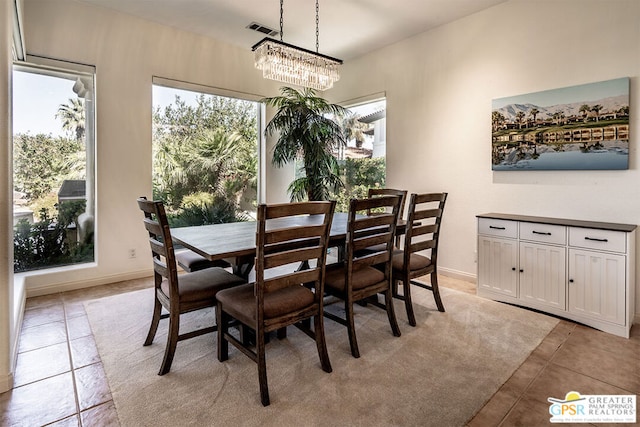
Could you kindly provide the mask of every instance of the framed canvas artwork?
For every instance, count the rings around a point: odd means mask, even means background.
[[[628,169],[629,157],[629,77],[497,99],[492,100],[492,170],[498,171],[509,170],[615,170]]]

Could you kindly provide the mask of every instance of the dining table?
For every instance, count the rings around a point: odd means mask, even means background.
[[[256,243],[257,221],[246,221],[175,228],[171,228],[172,240],[176,243],[195,252],[209,260],[226,260],[232,265],[234,273],[247,279],[254,265],[256,253]],[[340,254],[345,244],[348,220],[348,213],[336,212],[333,217],[330,233],[329,248],[337,247]],[[274,227],[291,227],[318,224],[322,222],[322,215],[305,215],[303,216],[273,219],[267,220],[267,228]],[[396,234],[403,234],[407,223],[403,220],[399,220],[396,229]]]

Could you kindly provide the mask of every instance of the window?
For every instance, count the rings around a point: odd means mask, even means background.
[[[261,105],[255,101],[211,93],[210,88],[155,78],[153,90],[153,197],[164,201],[170,224],[175,227],[251,220],[255,218],[258,195],[259,131]]]
[[[95,151],[94,68],[48,60],[46,65],[21,63],[13,66],[13,152],[14,272],[20,272],[94,261],[94,237],[95,201],[94,156]]]
[[[369,188],[385,188],[386,174],[386,99],[381,99],[370,102],[348,107],[349,113],[339,120],[347,140],[347,146],[336,155],[341,169],[341,175],[345,188],[336,195],[337,204],[336,211],[347,212],[350,198],[361,198],[366,197]]]

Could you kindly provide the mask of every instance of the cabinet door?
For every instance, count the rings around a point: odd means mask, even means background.
[[[532,307],[547,306],[566,311],[566,247],[554,246],[524,242],[520,242],[519,272],[519,298]]]
[[[625,310],[626,256],[576,249],[569,249],[569,312],[621,325],[625,325]]]
[[[496,238],[484,236],[478,236],[478,285],[479,289],[510,296],[516,298],[517,296],[517,240]]]

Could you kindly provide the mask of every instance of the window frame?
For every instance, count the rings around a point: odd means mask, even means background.
[[[92,87],[90,91],[84,93],[90,93],[89,97],[82,96],[85,102],[85,189],[86,211],[93,217],[93,261],[81,262],[64,265],[52,265],[48,267],[16,273],[18,275],[28,275],[32,273],[39,273],[81,268],[98,264],[98,237],[97,180],[96,168],[97,162],[97,114],[96,110],[97,102],[97,74],[95,66],[32,55],[27,55],[24,61],[14,61],[12,65],[12,71],[27,72],[52,77],[68,79],[69,74],[90,79]],[[14,165],[12,160],[11,165],[11,175],[13,183]],[[14,239],[14,231],[12,226],[11,238]],[[13,195],[10,202],[13,206]],[[11,143],[13,148],[13,133]],[[14,120],[12,111],[12,122]],[[12,253],[12,263],[14,257]]]

